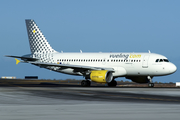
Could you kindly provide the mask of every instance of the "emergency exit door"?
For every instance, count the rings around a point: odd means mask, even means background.
[[[144,56],[142,64],[143,69],[144,68],[148,68],[148,62],[149,56]]]

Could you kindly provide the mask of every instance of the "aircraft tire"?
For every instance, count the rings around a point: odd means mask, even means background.
[[[112,80],[109,84],[108,82],[108,86],[111,87],[116,87],[117,83],[115,80]]]
[[[91,86],[91,81],[87,80],[87,85],[88,87]]]
[[[149,83],[148,86],[150,87],[154,87],[154,83]]]
[[[84,80],[81,82],[81,86],[84,87],[89,87],[91,84],[92,83],[88,80]]]

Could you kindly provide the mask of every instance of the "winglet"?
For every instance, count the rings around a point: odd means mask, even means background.
[[[21,63],[21,61],[15,58],[16,62],[16,66],[20,61]]]

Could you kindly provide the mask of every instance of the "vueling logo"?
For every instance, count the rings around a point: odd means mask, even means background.
[[[141,55],[140,54],[136,55],[138,54],[130,54],[129,58],[141,58]]]
[[[125,54],[119,53],[121,54],[110,54],[110,58],[123,58],[128,59],[129,55],[130,54]]]

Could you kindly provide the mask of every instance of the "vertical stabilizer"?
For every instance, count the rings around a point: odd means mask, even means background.
[[[37,25],[34,20],[28,20],[30,19],[26,20],[25,19],[26,23],[27,30],[29,41],[31,52],[31,54],[42,53],[42,54],[47,53],[52,53],[56,51],[50,46],[50,45],[43,34],[42,33]]]

